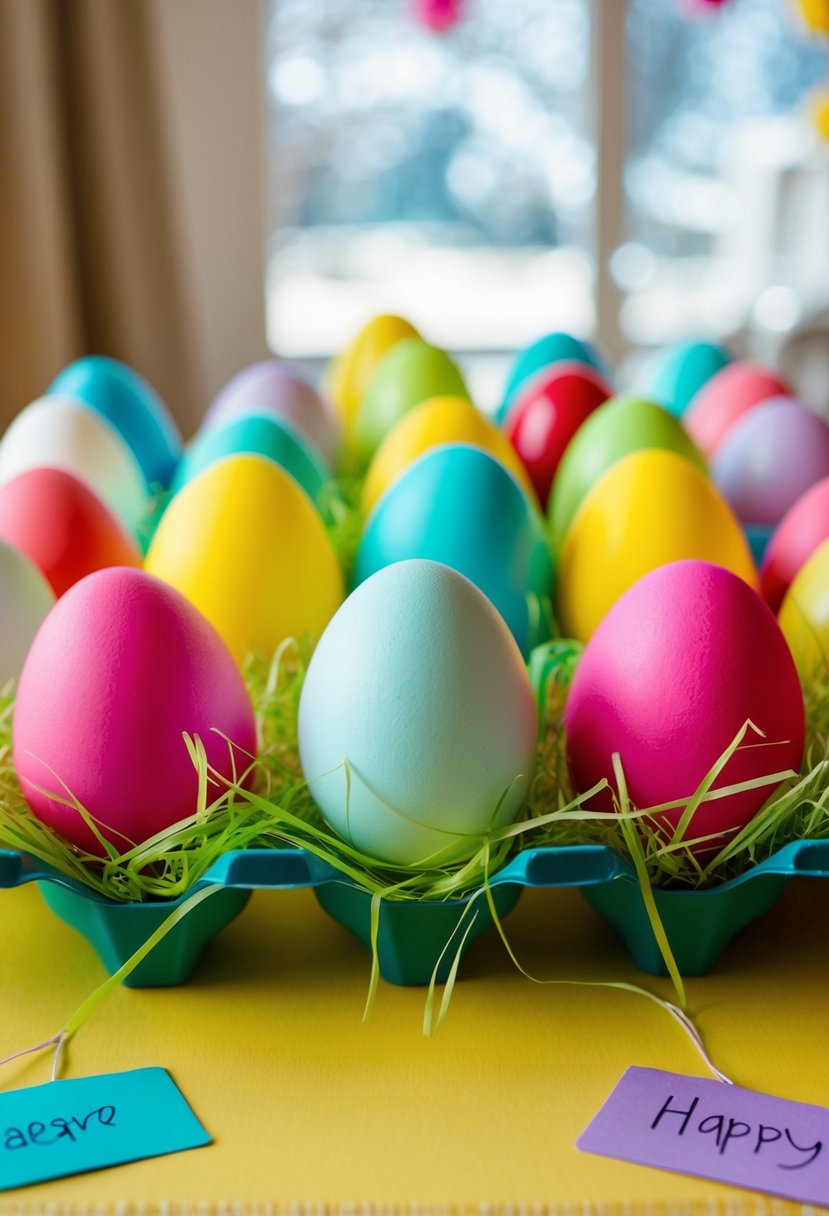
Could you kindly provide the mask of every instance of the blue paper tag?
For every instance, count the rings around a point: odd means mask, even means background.
[[[0,1191],[206,1145],[212,1140],[195,1116],[168,1072],[161,1068],[146,1068],[131,1071],[59,1081],[0,1094]]]

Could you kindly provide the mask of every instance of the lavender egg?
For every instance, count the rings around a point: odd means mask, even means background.
[[[713,479],[742,522],[775,526],[802,494],[818,481],[829,475],[829,426],[810,409],[791,397],[776,397],[757,405],[731,428],[713,458],[711,468]]]
[[[272,416],[291,425],[312,443],[328,465],[332,464],[339,442],[339,426],[332,410],[315,389],[287,364],[271,359],[254,363],[232,377],[214,399],[206,412],[201,429],[206,430],[251,413]]]

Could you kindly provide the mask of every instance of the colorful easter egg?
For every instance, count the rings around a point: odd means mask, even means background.
[[[140,464],[148,485],[167,486],[181,453],[182,440],[174,419],[160,397],[148,382],[130,367],[114,359],[99,355],[90,355],[75,361],[62,370],[52,383],[48,392],[64,397],[74,397],[84,402],[103,416],[119,431]]]
[[[517,394],[529,379],[559,362],[586,364],[604,376],[607,375],[604,363],[594,348],[587,342],[564,332],[552,332],[536,340],[518,354],[509,373],[502,401],[497,413],[498,422],[503,423]]]
[[[0,690],[11,679],[17,679],[38,629],[55,602],[55,596],[44,576],[30,558],[7,542],[0,540],[0,618],[2,625],[0,632]]]
[[[797,7],[808,28],[813,32],[829,35],[829,0],[796,0]]]
[[[710,459],[714,456],[729,430],[739,419],[760,403],[768,399],[788,395],[790,391],[783,381],[768,369],[743,361],[735,361],[711,377],[695,396],[683,419],[686,429],[705,456]]]
[[[258,455],[241,454],[224,458],[201,472],[175,496],[161,519],[147,554],[144,568],[179,590],[212,622],[240,664],[251,651],[269,657],[285,637],[317,639],[343,598],[343,582],[337,559],[318,512],[294,479],[274,462]]]
[[[206,430],[250,413],[273,416],[289,424],[312,444],[329,466],[334,459],[340,442],[339,425],[331,409],[321,396],[291,366],[274,359],[269,359],[252,364],[232,377],[213,400],[206,413],[201,429]]]
[[[462,573],[490,598],[505,620],[524,654],[549,634],[549,602],[554,574],[542,518],[519,485],[499,461],[483,450],[467,445],[447,445],[431,450],[408,467],[380,499],[369,518],[357,552],[353,582],[360,583],[384,567],[406,559],[421,558],[441,562]]]
[[[362,499],[363,510],[367,515],[384,492],[412,462],[432,448],[449,443],[469,444],[488,452],[502,463],[531,497],[535,497],[532,483],[520,459],[504,434],[490,422],[466,399],[454,397],[436,397],[421,403],[404,416],[386,436],[374,456],[364,483]]]
[[[149,495],[147,483],[138,461],[118,430],[97,411],[73,398],[61,396],[55,393],[43,397],[28,405],[13,421],[0,441],[0,484],[31,468],[46,467],[61,468],[88,484],[116,515],[131,534],[135,534],[148,511]]]
[[[829,541],[824,541],[811,555],[796,574],[782,602],[778,619],[804,683],[809,683],[818,677],[825,677],[829,658]]]
[[[616,462],[635,451],[657,449],[674,452],[686,459],[702,472],[706,472],[705,462],[677,419],[655,403],[634,395],[624,395],[613,398],[596,409],[580,428],[567,448],[559,464],[549,500],[549,516],[554,537],[562,540],[580,505],[591,489]]]
[[[20,679],[13,724],[14,761],[24,794],[35,816],[65,839],[95,854],[105,850],[73,802],[79,804],[94,820],[101,835],[122,852],[196,813],[198,802],[198,775],[182,735],[199,736],[211,767],[228,781],[247,767],[257,745],[252,701],[234,661],[212,626],[176,591],[140,570],[116,568],[96,572],[72,586],[46,618],[31,647]],[[224,786],[214,777],[208,784],[208,801],[219,797]]]
[[[554,476],[566,448],[577,431],[595,409],[610,397],[611,390],[601,375],[586,365],[562,362],[556,364],[547,372],[531,378],[516,396],[504,424],[504,430],[530,476],[540,503],[546,508]]]
[[[829,538],[829,476],[815,484],[798,499],[784,516],[769,542],[760,571],[761,592],[773,611],[777,612],[792,581],[805,563],[822,543]]]
[[[813,412],[792,398],[778,397],[759,404],[733,425],[718,448],[711,465],[712,477],[741,520],[747,523],[776,525],[804,492],[822,478],[829,476],[829,427]]]
[[[344,433],[348,434],[352,428],[368,385],[384,355],[400,342],[408,338],[419,338],[418,331],[406,320],[396,315],[379,315],[371,319],[359,332],[331,366],[329,377],[331,398],[339,416]]]
[[[644,395],[660,404],[675,416],[682,416],[699,390],[730,362],[730,356],[723,347],[708,341],[681,341],[659,352],[651,364],[643,389]]]
[[[252,413],[238,416],[200,432],[188,446],[172,480],[171,489],[176,493],[207,468],[226,456],[246,453],[260,455],[272,460],[292,476],[314,502],[318,501],[323,485],[330,479],[330,475],[314,447],[288,423],[276,416]]]
[[[397,342],[380,361],[366,389],[355,420],[353,434],[356,447],[365,456],[371,456],[385,437],[404,415],[423,401],[440,396],[453,396],[469,399],[469,394],[460,371],[448,354],[416,337]]]
[[[584,793],[605,777],[616,788],[612,755],[619,753],[631,803],[640,810],[690,798],[748,721],[764,734],[766,742],[749,728],[745,747],[737,750],[712,785],[716,790],[800,767],[804,738],[804,708],[798,677],[783,636],[769,608],[744,580],[718,565],[696,560],[675,562],[647,573],[616,602],[590,639],[579,662],[568,696],[566,718],[568,767],[575,790]],[[683,836],[688,842],[714,837],[693,847],[696,853],[721,846],[749,822],[772,793],[773,784],[701,803]],[[657,820],[669,835],[681,819],[684,805],[659,813]],[[597,810],[613,810],[610,789],[590,800]]]
[[[511,634],[489,601],[474,585],[446,565],[412,559],[381,570],[351,594],[329,624],[310,662],[300,701],[298,734],[302,768],[311,793],[333,829],[368,856],[403,865],[457,859],[476,851],[484,835],[514,819],[529,788],[535,768],[536,710],[527,672]]]
[[[0,538],[12,544],[32,560],[48,581],[56,596],[61,596],[73,584],[94,571],[111,566],[141,567],[141,557],[134,538],[128,534],[112,512],[85,483],[62,469],[34,468],[19,474],[0,486]]]
[[[614,464],[583,500],[558,554],[557,617],[562,635],[586,641],[622,594],[652,569],[687,557],[717,563],[737,574],[754,588],[757,578],[747,543],[734,515],[716,489],[700,470],[675,452],[654,449],[635,452]]]

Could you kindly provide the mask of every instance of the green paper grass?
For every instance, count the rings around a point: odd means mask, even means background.
[[[563,817],[533,836],[531,844],[569,845],[591,843],[609,846],[644,873],[651,885],[679,888],[709,888],[738,877],[794,840],[829,838],[829,668],[804,688],[806,715],[806,744],[799,774],[787,771],[713,791],[712,785],[738,747],[773,746],[748,721],[706,775],[692,798],[641,810],[631,816],[636,825],[610,814],[572,822]],[[539,817],[552,802],[565,807],[572,797],[566,763],[566,739],[563,722],[567,693],[581,650],[577,643],[558,641],[547,673],[536,672],[542,710],[543,734],[538,771],[530,799],[530,818]],[[693,814],[700,803],[748,789],[759,789],[767,786],[778,786],[754,818],[711,856],[698,857],[688,847],[708,840],[693,833]],[[680,806],[685,809],[670,839],[657,829],[651,817]],[[618,810],[629,810],[622,762],[617,767],[614,801]]]

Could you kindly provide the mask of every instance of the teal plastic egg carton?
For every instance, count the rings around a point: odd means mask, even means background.
[[[242,911],[253,890],[312,889],[325,912],[371,948],[371,895],[310,852],[297,848],[232,851],[220,858],[196,885],[177,901],[118,903],[21,853],[0,850],[0,887],[11,888],[35,881],[51,911],[89,941],[111,974],[118,970],[169,916],[196,891],[213,885],[219,888],[179,921],[124,981],[134,987],[170,986],[187,982],[207,944]],[[829,841],[796,840],[734,880],[699,891],[654,888],[655,901],[680,971],[687,976],[705,975],[738,931],[770,908],[791,876],[829,878]],[[508,916],[525,888],[578,888],[587,902],[597,909],[617,931],[636,965],[651,976],[667,973],[632,866],[605,845],[531,848],[515,854],[489,881],[498,918]],[[455,901],[381,901],[377,937],[378,961],[382,978],[397,985],[416,985],[445,980],[463,940],[462,953],[494,924],[485,893]]]

